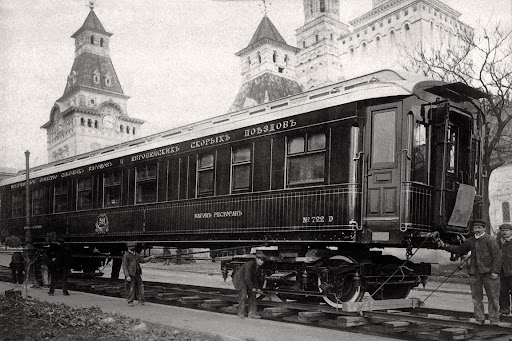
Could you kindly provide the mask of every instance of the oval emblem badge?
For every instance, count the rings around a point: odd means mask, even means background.
[[[101,234],[108,232],[109,228],[109,223],[107,215],[104,213],[100,213],[97,219],[97,221],[95,225],[96,229],[95,230],[96,233]]]

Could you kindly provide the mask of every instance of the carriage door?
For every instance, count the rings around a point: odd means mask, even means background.
[[[389,234],[385,232],[378,232],[380,228],[384,230],[391,226],[399,226],[400,173],[399,168],[401,151],[400,146],[400,138],[401,134],[400,119],[401,105],[368,107],[367,115],[368,121],[366,139],[367,160],[366,165],[366,199],[364,203],[365,207],[364,226],[372,230],[372,240],[379,241],[389,241]]]

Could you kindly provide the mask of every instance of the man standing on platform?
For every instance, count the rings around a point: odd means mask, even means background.
[[[156,257],[154,256],[144,257],[138,254],[135,250],[136,246],[136,242],[127,242],[128,251],[123,256],[122,266],[125,278],[126,297],[129,305],[133,307],[133,302],[136,298],[139,304],[140,305],[144,305],[144,289],[141,274],[142,273],[140,263],[145,263]]]
[[[468,269],[472,298],[474,306],[474,314],[477,324],[484,325],[485,319],[483,300],[483,287],[485,288],[488,299],[489,320],[491,325],[499,323],[499,300],[500,284],[499,275],[502,263],[500,250],[494,238],[485,233],[486,222],[482,220],[477,220],[472,223],[474,235],[467,239],[460,245],[450,245],[446,244],[441,240],[438,241],[438,246],[445,250],[455,254],[463,255],[471,251],[471,255],[469,260]]]
[[[500,308],[500,314],[507,315],[511,313],[512,282],[512,224],[506,223],[499,226],[499,234],[497,239],[498,245],[501,250],[502,260],[502,265],[500,275],[500,296],[499,300]]]
[[[262,293],[261,288],[261,267],[264,263],[264,259],[262,255],[257,255],[256,259],[253,259],[246,262],[233,274],[233,283],[235,288],[238,292],[238,309],[237,316],[241,318],[245,318],[247,303],[249,307],[248,316],[250,318],[261,318],[257,313],[257,308],[256,293]]]

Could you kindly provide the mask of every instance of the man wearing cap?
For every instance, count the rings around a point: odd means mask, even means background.
[[[140,263],[145,263],[156,257],[154,256],[144,257],[135,252],[136,242],[127,242],[128,251],[123,255],[122,266],[126,281],[125,284],[127,301],[130,306],[133,306],[133,302],[136,297],[139,305],[144,305],[144,289],[141,274],[142,273]]]
[[[501,254],[498,246],[494,238],[485,233],[486,222],[482,220],[477,220],[472,223],[474,235],[467,239],[460,245],[450,245],[446,244],[441,240],[438,241],[438,246],[445,250],[455,254],[465,254],[471,251],[471,255],[469,260],[468,269],[472,298],[474,306],[474,316],[478,324],[484,324],[485,318],[483,300],[483,287],[485,288],[488,299],[488,307],[490,324],[497,324],[499,321],[499,297],[500,287],[499,274],[501,267]]]
[[[67,288],[67,280],[69,272],[71,267],[72,253],[65,243],[65,239],[60,238],[50,247],[49,254],[49,258],[50,262],[49,266],[50,274],[50,286],[48,294],[53,296],[55,291],[56,283],[60,278],[62,285],[63,295],[69,295]]]
[[[500,296],[499,300],[500,308],[500,314],[507,315],[511,313],[512,281],[512,224],[508,223],[505,223],[499,226],[499,231],[497,238],[498,245],[501,251],[502,259],[502,265],[500,275]]]
[[[249,305],[248,318],[261,318],[257,313],[257,308],[256,293],[262,293],[261,288],[261,267],[264,262],[264,256],[258,254],[256,259],[252,259],[246,262],[233,274],[233,278],[232,280],[235,288],[238,292],[238,303],[239,301],[237,316],[243,318],[246,316],[246,306]]]

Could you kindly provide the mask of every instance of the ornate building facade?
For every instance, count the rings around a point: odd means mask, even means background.
[[[231,111],[263,103],[270,100],[298,93],[295,83],[304,91],[355,77],[359,75],[382,69],[400,69],[407,64],[407,59],[421,51],[427,52],[433,49],[449,52],[460,47],[465,41],[459,37],[473,34],[473,29],[459,20],[461,14],[440,0],[372,0],[372,9],[346,24],[340,21],[340,0],[303,0],[304,12],[304,25],[296,30],[297,49],[287,45],[266,14],[248,47],[236,54],[241,59],[243,83],[236,100],[231,107]],[[279,69],[282,61],[272,57],[273,46],[272,42],[278,42],[286,47],[286,51],[279,51],[278,56],[286,53],[286,67],[280,76],[287,79],[288,83],[281,83],[279,91],[275,87],[276,82],[257,82]],[[262,32],[267,32],[266,40],[254,40]],[[273,29],[262,31],[261,27],[264,22]],[[251,95],[247,89],[252,89]]]
[[[137,138],[144,120],[128,117],[127,103],[128,97],[124,93],[111,60],[109,47],[112,34],[106,31],[91,6],[89,14],[80,29],[70,36],[75,39],[75,59],[65,87],[64,93],[55,103],[50,113],[50,120],[41,127],[47,130],[47,139],[48,161],[52,162],[72,156],[88,152]]]

